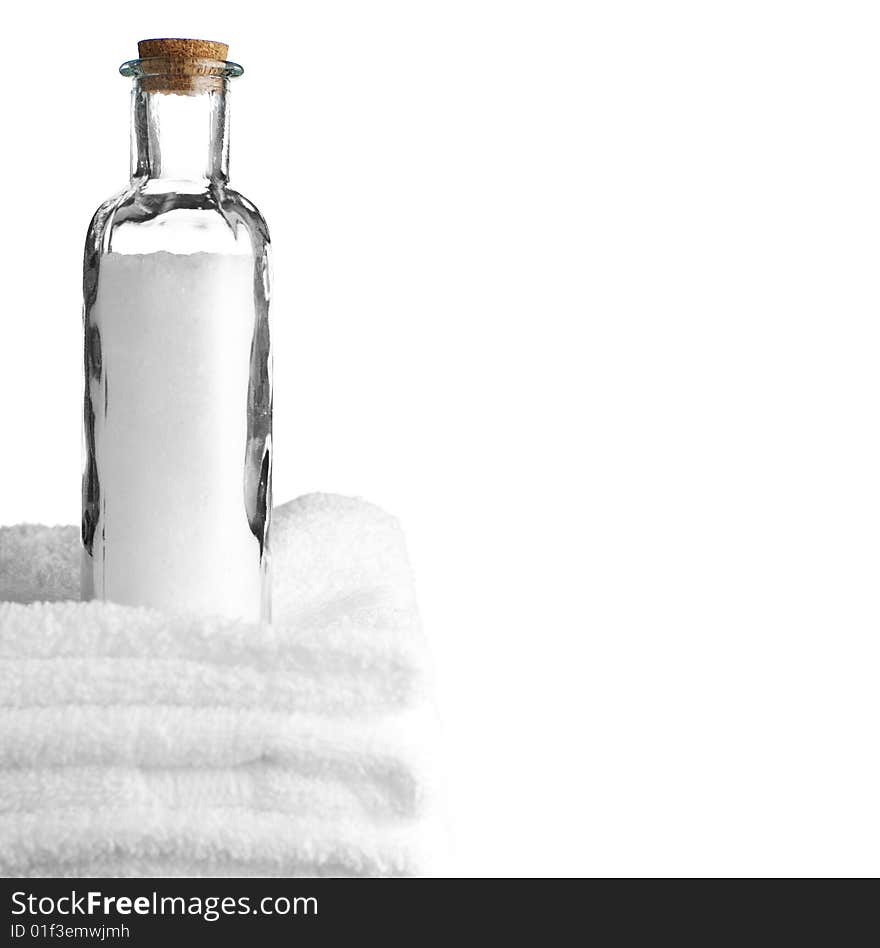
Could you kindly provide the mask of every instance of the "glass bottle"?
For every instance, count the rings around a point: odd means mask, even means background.
[[[149,40],[139,43],[139,59],[124,64],[119,71],[133,79],[131,122],[131,172],[128,186],[99,207],[89,227],[84,254],[84,464],[82,493],[83,596],[180,613],[207,613],[256,621],[270,619],[269,546],[271,483],[272,378],[269,327],[269,234],[262,216],[246,198],[228,187],[229,81],[243,72],[240,66],[226,61],[227,45],[196,40]]]

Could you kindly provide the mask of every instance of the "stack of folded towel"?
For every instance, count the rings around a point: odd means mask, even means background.
[[[0,876],[358,876],[431,874],[443,846],[432,775],[434,715],[430,700],[425,650],[403,537],[396,520],[363,501],[329,495],[309,495],[275,510],[273,524],[273,625],[266,627],[211,618],[186,618],[109,604],[71,602],[78,594],[78,538],[74,528],[13,527],[0,529],[0,610]]]

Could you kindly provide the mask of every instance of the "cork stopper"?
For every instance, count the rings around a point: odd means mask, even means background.
[[[181,38],[142,39],[138,44],[140,70],[132,75],[139,75],[141,86],[145,91],[189,95],[205,92],[222,90],[226,77],[241,74],[240,66],[230,70],[227,63],[228,45],[220,42]]]
[[[157,58],[174,58],[180,60],[207,59],[217,61],[226,61],[228,54],[228,44],[217,42],[194,39],[171,38],[142,40],[138,42],[138,52],[141,59]]]

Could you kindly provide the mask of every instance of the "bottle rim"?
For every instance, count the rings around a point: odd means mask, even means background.
[[[182,58],[164,56],[134,59],[124,62],[119,68],[120,74],[127,78],[136,79],[158,77],[182,77],[187,76],[225,79],[238,78],[244,73],[243,67],[235,62],[200,58]]]

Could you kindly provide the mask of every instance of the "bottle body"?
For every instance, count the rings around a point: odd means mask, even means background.
[[[269,533],[271,506],[272,428],[272,372],[269,327],[269,236],[264,220],[250,202],[227,187],[223,176],[187,177],[134,173],[129,187],[99,208],[89,228],[84,259],[84,394],[83,551],[82,596],[173,612],[212,614],[255,621],[270,619]],[[181,105],[170,97],[163,109],[216,111],[216,104]],[[158,114],[157,91],[134,90]]]

